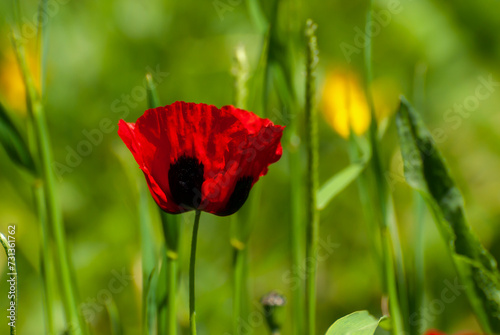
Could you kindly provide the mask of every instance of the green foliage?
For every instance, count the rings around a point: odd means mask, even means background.
[[[462,196],[451,177],[443,157],[437,148],[430,134],[417,113],[403,97],[397,117],[397,124],[405,170],[405,176],[408,183],[422,194],[433,213],[442,236],[445,241],[466,291],[470,302],[483,329],[488,333],[500,333],[500,275],[498,271],[496,261],[482,245],[465,219],[463,200]]]
[[[339,319],[330,327],[326,333],[326,335],[373,335],[379,324],[385,317],[378,319],[374,317],[367,311],[357,311]]]
[[[360,144],[359,147],[362,152],[362,155],[358,162],[354,162],[339,172],[334,175],[324,183],[324,184],[319,190],[317,194],[317,206],[318,210],[322,210],[341,192],[354,181],[357,179],[360,174],[364,171],[371,156],[371,152],[368,143],[363,142],[361,138],[359,140]]]
[[[2,104],[0,104],[0,142],[13,162],[26,169],[33,174],[35,173],[35,168],[34,163],[28,148],[27,144],[16,127]]]

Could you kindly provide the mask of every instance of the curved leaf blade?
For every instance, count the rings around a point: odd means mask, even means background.
[[[444,159],[438,150],[430,134],[417,113],[402,96],[400,109],[397,115],[396,121],[403,159],[406,179],[409,185],[421,193],[435,216],[436,223],[448,247],[466,293],[473,309],[485,333],[500,333],[500,274],[498,270],[496,261],[482,245],[466,221],[462,196],[451,177]]]
[[[352,164],[342,170],[329,179],[321,188],[318,192],[317,197],[317,209],[320,210],[324,209],[333,198],[335,197],[354,181],[365,168],[366,164],[355,163],[357,164]]]
[[[363,172],[367,164],[371,157],[371,151],[368,143],[361,140],[358,140],[356,144],[362,155],[358,162],[353,163],[342,170],[333,176],[321,187],[317,193],[317,209],[322,210],[340,193],[348,186],[357,179],[359,175]]]

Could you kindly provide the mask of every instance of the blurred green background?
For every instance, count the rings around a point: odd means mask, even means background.
[[[108,318],[100,299],[117,272],[133,275],[114,296],[127,334],[140,334],[141,275],[137,185],[134,177],[140,175],[133,158],[116,134],[118,120],[135,121],[146,109],[146,97],[140,94],[146,71],[153,69],[161,79],[158,89],[162,103],[169,104],[177,100],[208,103],[220,106],[233,103],[233,80],[231,74],[235,47],[242,44],[247,50],[251,71],[256,71],[265,37],[244,1],[93,0],[52,0],[52,13],[49,17],[45,102],[55,161],[68,167],[60,176],[58,184],[70,250],[82,303],[95,303],[92,326],[96,334],[109,334]],[[412,99],[416,90],[415,73],[426,68],[425,100],[421,111],[429,129],[439,135],[438,143],[465,197],[468,218],[481,240],[496,258],[500,260],[500,112],[500,35],[499,2],[492,0],[467,1],[420,0],[376,1],[376,14],[397,5],[398,12],[382,18],[380,32],[374,34],[374,78],[387,77],[400,85],[403,94]],[[368,235],[356,186],[352,184],[321,213],[321,238],[334,244],[332,251],[319,263],[318,330],[322,334],[334,320],[356,310],[366,309],[381,316],[381,282],[370,247],[375,236]],[[257,310],[260,297],[273,289],[290,298],[291,281],[304,272],[290,273],[290,226],[289,171],[286,152],[281,161],[271,167],[268,175],[259,182],[262,189],[258,216],[251,239],[249,268],[251,304],[247,323],[255,334],[263,334],[266,326],[250,312]],[[19,305],[18,334],[42,334],[43,314],[39,263],[40,231],[35,214],[29,177],[10,161],[4,150],[0,148],[0,231],[5,233],[9,224],[17,224],[17,256],[19,271]],[[199,238],[197,272],[197,313],[199,334],[231,334],[231,255],[229,219],[203,214]],[[363,50],[357,46],[357,29],[363,29],[368,1],[311,1],[300,3],[297,12],[301,22],[310,17],[317,22],[320,54],[318,97],[320,101],[324,79],[333,68],[348,68],[362,76]],[[457,276],[431,217],[427,214],[425,240],[427,325],[450,332],[478,328],[464,293],[442,310],[432,303]],[[388,178],[392,185],[403,248],[411,252],[414,240],[412,193],[402,177],[402,165],[392,120],[383,142]],[[9,37],[9,24],[12,18],[11,1],[0,1],[0,101],[22,121],[26,113]],[[320,182],[324,181],[348,164],[347,143],[320,119]],[[190,232],[194,214],[184,214],[181,253],[182,274],[178,298],[180,322],[185,329],[188,325],[187,270]],[[251,85],[249,106],[258,114],[265,115],[278,124],[287,124],[286,112],[271,96],[265,109],[251,99],[261,94],[261,85]],[[99,136],[86,155],[68,162],[69,152],[81,150],[87,132],[95,133],[107,119],[111,120],[110,131]],[[0,259],[0,316],[4,314],[8,304],[4,256]],[[23,1],[23,23],[28,37],[37,7],[37,0]],[[300,85],[304,77],[303,54],[297,54],[296,82]],[[491,83],[487,96],[473,100],[485,79]],[[291,308],[288,304],[283,334],[290,333]],[[347,44],[358,49],[347,58],[342,46]],[[162,240],[161,228],[156,219],[154,229],[160,245]],[[461,116],[453,105],[466,103],[468,107]],[[7,322],[1,321],[0,333],[8,333]],[[27,46],[33,46],[35,38],[28,38]]]

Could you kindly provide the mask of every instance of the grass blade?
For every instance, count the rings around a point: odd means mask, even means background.
[[[464,213],[463,198],[450,175],[443,157],[436,147],[432,138],[419,116],[403,97],[400,109],[397,115],[397,125],[404,165],[406,179],[409,185],[420,192],[434,215],[436,223],[449,250],[470,302],[479,322],[486,333],[500,333],[500,275],[498,271],[496,261],[482,245],[466,221]]]
[[[367,164],[371,157],[370,149],[367,145],[362,148],[364,150],[363,155],[359,161],[353,163],[330,178],[319,190],[317,196],[317,209],[321,210],[325,208],[331,200],[341,192],[355,180],[356,180],[365,169]]]
[[[252,223],[255,222],[255,214],[256,210],[252,210],[246,215],[241,215],[241,213],[236,213],[231,216],[231,238],[230,242],[233,248],[233,261],[232,265],[233,275],[233,333],[237,335],[241,334],[241,322],[244,318],[243,311],[247,301],[248,284],[247,276],[247,249]],[[235,52],[234,61],[232,72],[234,83],[234,103],[235,107],[245,109],[247,108],[248,91],[249,65],[246,52],[243,46],[238,46]],[[260,198],[259,195],[260,188],[254,188],[253,193],[248,201],[247,208],[256,209],[255,207]]]
[[[47,216],[55,241],[54,245],[55,251],[57,272],[62,289],[63,304],[67,321],[68,331],[71,334],[87,333],[87,328],[82,316],[78,311],[75,287],[66,243],[65,232],[61,209],[56,189],[55,175],[52,168],[53,162],[51,145],[46,120],[44,108],[31,73],[28,68],[25,52],[24,48],[18,36],[14,32],[13,37],[13,44],[26,87],[29,116],[34,129],[38,155],[37,160],[40,167],[43,184],[46,203]]]
[[[164,302],[166,302],[167,318],[166,322],[159,320],[158,325],[159,333],[164,333],[167,328],[169,334],[177,334],[177,310],[176,305],[178,269],[178,252],[180,236],[180,226],[178,217],[172,215],[164,212],[158,208],[162,225],[165,242],[165,247],[166,257],[163,257],[162,267],[159,275],[160,283],[165,283],[167,287],[161,287],[157,285],[157,291],[158,299],[156,299],[157,309],[158,313],[164,310]],[[148,108],[154,108],[160,106],[160,101],[154,80],[151,74],[146,73],[147,88]]]

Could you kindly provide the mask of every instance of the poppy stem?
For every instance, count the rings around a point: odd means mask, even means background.
[[[196,252],[198,231],[201,212],[198,210],[196,210],[195,219],[193,229],[191,247],[190,265],[189,274],[189,298],[190,320],[190,335],[196,335],[196,323],[195,300],[195,268]]]

